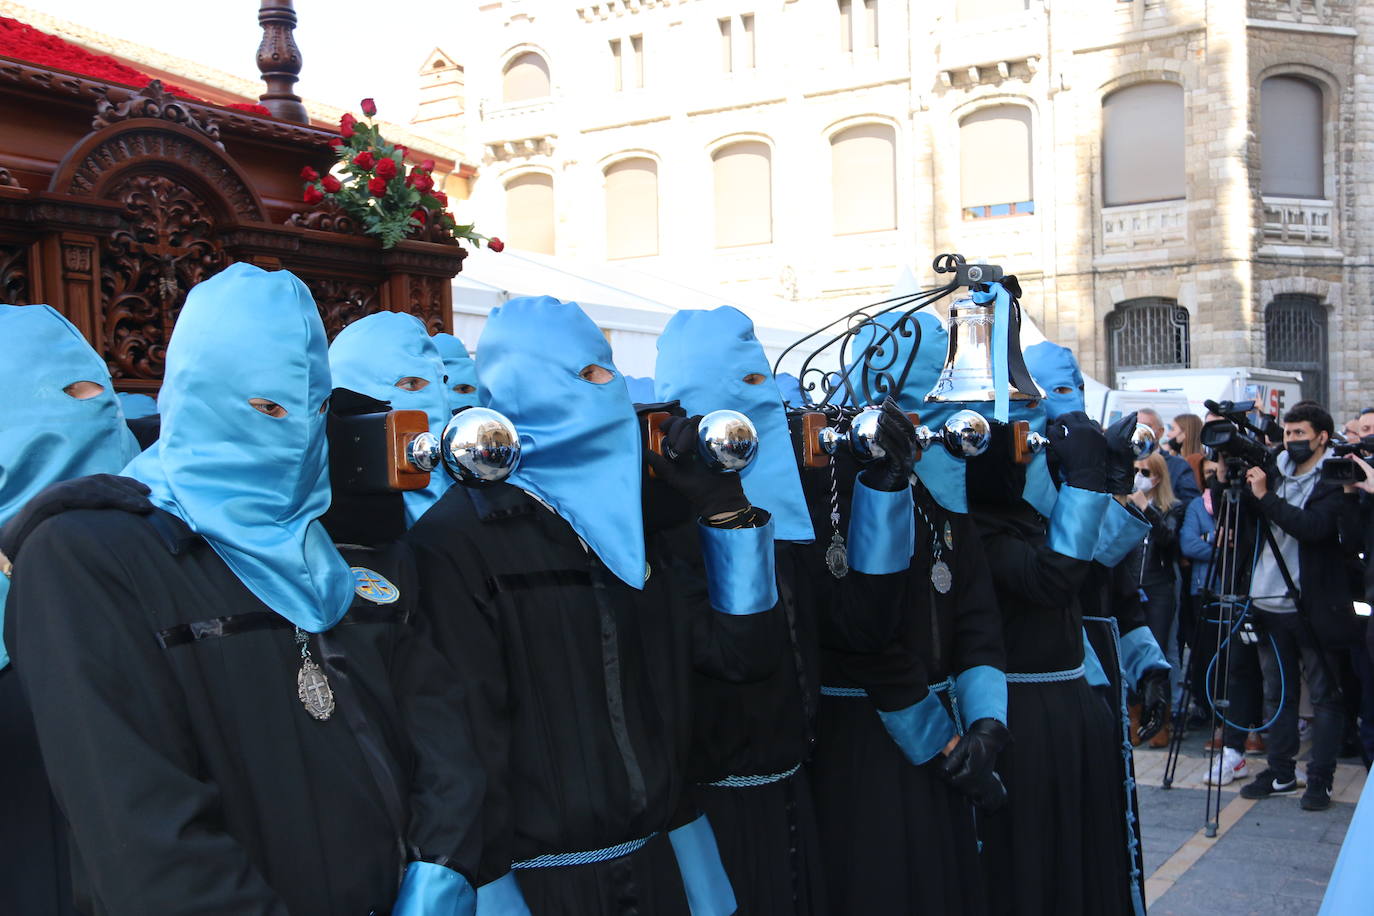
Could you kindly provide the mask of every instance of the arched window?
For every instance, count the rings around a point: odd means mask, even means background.
[[[551,176],[539,172],[517,176],[506,183],[506,243],[517,249],[552,255],[555,249],[555,219],[553,181]]]
[[[1302,397],[1327,404],[1327,313],[1316,296],[1286,293],[1277,295],[1265,309],[1266,364],[1269,368],[1298,371],[1303,374]]]
[[[892,126],[883,124],[863,124],[838,132],[831,137],[834,234],[843,234],[896,229],[895,174],[895,131]]]
[[[503,101],[508,103],[549,97],[551,89],[548,62],[540,55],[534,52],[525,52],[514,57],[505,67],[503,77]]]
[[[979,110],[960,120],[961,205],[965,220],[1034,212],[1030,110],[1017,105],[1003,105]]]
[[[1188,311],[1171,299],[1148,297],[1121,302],[1107,318],[1106,323],[1109,384],[1116,385],[1118,372],[1132,369],[1185,368],[1190,367],[1190,332]]]
[[[771,242],[771,151],[765,143],[758,141],[744,141],[725,146],[713,153],[716,247],[731,247]]]
[[[1029,0],[956,0],[955,6],[956,20],[960,22],[991,19],[1000,16],[1017,14],[1029,9]]]
[[[1111,206],[1179,199],[1185,198],[1185,145],[1183,88],[1167,81],[1134,85],[1117,91],[1103,98],[1102,171],[1104,205]]]
[[[1261,85],[1261,191],[1265,196],[1324,199],[1323,95],[1320,87],[1308,80],[1290,76],[1276,76],[1265,79]]]
[[[651,159],[642,157],[621,160],[607,167],[604,174],[605,181],[607,258],[626,258],[656,255],[658,251],[658,201],[657,164]]]

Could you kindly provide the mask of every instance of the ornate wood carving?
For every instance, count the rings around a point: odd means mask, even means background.
[[[0,168],[0,187],[13,187],[17,188],[21,186],[20,182],[12,175],[8,169]]]
[[[113,379],[162,379],[165,362],[166,345],[188,289],[225,267],[225,258],[213,236],[213,216],[207,204],[191,190],[166,175],[136,175],[120,181],[109,194],[124,204],[124,226],[102,241],[100,281],[103,311],[103,348]]]
[[[0,245],[0,304],[30,304],[29,294],[28,259],[29,246],[25,245],[7,245]]]
[[[100,130],[120,122],[135,118],[150,118],[171,121],[206,136],[217,148],[223,149],[218,119],[212,118],[204,108],[194,108],[186,102],[167,93],[159,80],[153,80],[146,87],[123,99],[110,100],[108,90],[98,93],[101,97],[97,102],[97,112],[92,123],[92,130]]]
[[[267,91],[261,95],[260,101],[276,118],[299,123],[308,123],[308,115],[301,99],[293,90],[302,68],[301,55],[293,34],[297,19],[292,0],[262,0],[258,18],[264,34],[257,52],[257,64]]]
[[[446,299],[444,292],[450,281],[444,278],[428,276],[412,276],[408,278],[409,300],[405,310],[422,320],[431,334],[448,330],[448,324],[445,320]]]
[[[197,174],[219,193],[239,217],[246,220],[261,221],[264,217],[260,206],[251,190],[227,163],[199,144],[180,134],[153,128],[137,128],[117,133],[92,148],[72,172],[68,186],[60,190],[74,197],[90,197],[96,194],[107,173],[156,160],[161,171],[174,162]],[[106,198],[114,195],[102,193]]]
[[[303,277],[313,295],[325,326],[328,338],[332,340],[344,327],[356,320],[379,310],[378,289],[375,283],[349,278],[325,278]]]
[[[293,212],[286,222],[286,225],[345,234],[357,234],[357,224],[351,217],[336,207],[323,207],[306,213]]]

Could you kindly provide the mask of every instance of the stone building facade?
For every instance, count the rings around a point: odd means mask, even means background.
[[[1303,369],[1308,393],[1344,413],[1374,401],[1374,373],[1363,352],[1374,343],[1371,274],[1374,263],[1374,3],[1369,0],[768,0],[484,0],[445,68],[461,67],[461,77],[430,77],[425,127],[464,135],[480,163],[470,202],[472,215],[517,245],[582,261],[614,260],[646,271],[711,284],[736,301],[782,301],[818,323],[884,293],[902,265],[927,280],[932,256],[948,250],[1002,263],[1021,278],[1027,309],[1048,337],[1075,348],[1087,372],[1109,383],[1117,370],[1137,367],[1245,365]]]

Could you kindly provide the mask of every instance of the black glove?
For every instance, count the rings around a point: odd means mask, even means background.
[[[1108,442],[1100,427],[1080,411],[1073,411],[1059,416],[1048,424],[1050,447],[1057,459],[1065,484],[1084,490],[1095,492],[1105,492],[1107,487],[1107,472]]]
[[[1116,495],[1128,495],[1134,490],[1135,462],[1136,458],[1131,445],[1131,439],[1138,423],[1137,413],[1133,411],[1117,420],[1106,431],[1108,455],[1107,460],[1107,492]]]
[[[915,426],[892,398],[887,396],[880,407],[877,441],[885,453],[884,457],[867,468],[863,474],[863,482],[873,489],[890,492],[895,492],[908,487],[916,456],[916,437]]]
[[[957,789],[969,797],[974,803],[987,810],[995,810],[1005,802],[1006,790],[994,769],[997,755],[1011,738],[1005,725],[992,718],[982,718],[973,723],[946,757],[941,765],[943,776]]]
[[[1170,705],[1171,693],[1169,673],[1168,669],[1155,669],[1146,672],[1140,679],[1137,691],[1141,698],[1142,708],[1138,735],[1141,742],[1147,741],[1158,733],[1166,723]]]
[[[737,513],[750,507],[738,473],[733,471],[712,472],[698,455],[698,427],[702,417],[698,415],[690,418],[670,417],[663,424],[665,452],[677,456],[671,459],[651,451],[647,452],[647,460],[658,477],[682,494],[698,516],[708,521],[715,516]]]
[[[12,563],[16,561],[24,541],[46,519],[66,511],[85,509],[117,509],[131,513],[144,514],[151,512],[154,507],[147,497],[150,492],[149,488],[141,482],[131,478],[107,474],[99,474],[59,482],[46,487],[26,503],[23,508],[0,529],[0,552]]]

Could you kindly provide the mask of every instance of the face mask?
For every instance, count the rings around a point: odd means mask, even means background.
[[[1287,443],[1285,447],[1290,459],[1294,462],[1295,466],[1303,464],[1313,456],[1314,450],[1311,442],[1305,440]]]
[[[1182,444],[1182,440],[1176,437],[1168,439],[1166,443],[1169,447],[1171,451],[1178,452],[1181,448]]]
[[[1154,487],[1154,482],[1153,477],[1138,473],[1135,476],[1134,488],[1136,492],[1150,492]]]

